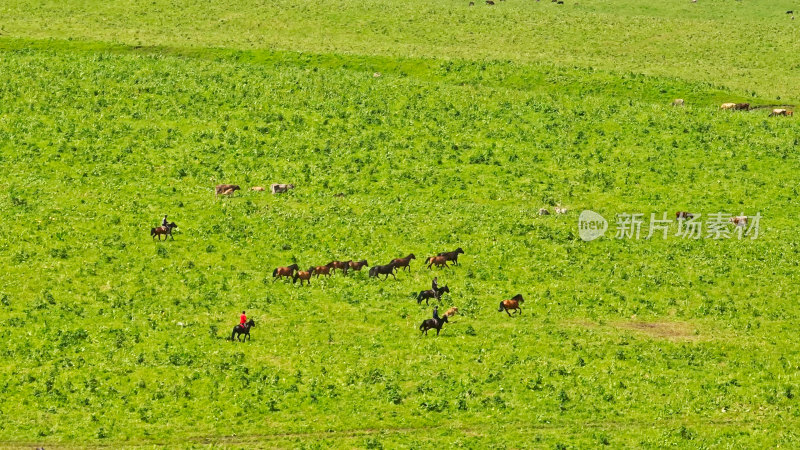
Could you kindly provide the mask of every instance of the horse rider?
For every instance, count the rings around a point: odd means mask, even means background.
[[[432,281],[432,289],[434,296],[438,301],[439,297],[438,282],[438,277],[434,277],[434,279]]]
[[[437,323],[441,320],[438,314],[438,305],[435,305],[433,311],[433,320],[434,318],[437,322]]]
[[[246,326],[247,318],[244,310],[242,313],[240,316],[240,323],[239,325],[244,329],[248,328]]]
[[[162,221],[162,227],[167,228],[168,226],[167,215],[164,215],[164,217]]]

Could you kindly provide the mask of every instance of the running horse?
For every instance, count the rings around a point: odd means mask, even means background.
[[[435,266],[440,267],[444,266],[446,268],[450,268],[447,264],[447,257],[443,255],[438,255],[440,256],[435,256],[429,257],[426,261],[427,264],[429,269],[431,269],[432,265],[437,265]]]
[[[419,328],[426,336],[429,329],[437,329],[437,335],[439,335],[441,329],[444,323],[448,323],[448,316],[444,316],[437,320],[432,318],[425,320],[420,326]]]
[[[510,316],[509,310],[516,310],[515,314],[522,312],[520,305],[524,300],[521,294],[517,294],[509,300],[504,300],[500,302],[498,313],[504,311]]]
[[[382,265],[374,266],[369,270],[369,277],[374,277],[379,278],[379,275],[383,274],[385,276],[384,280],[388,279],[388,276],[391,275],[396,281],[396,277],[394,273],[394,267],[395,269],[393,262],[386,265]]]
[[[312,269],[312,270],[318,279],[320,275],[324,275],[330,277],[331,273],[332,263],[322,266],[317,266]]]
[[[151,229],[151,236],[154,240],[157,235],[160,242],[162,234],[165,236],[165,241],[169,237],[175,240],[172,234],[172,230],[178,226],[172,221],[165,226],[161,226],[157,227]]]
[[[310,279],[315,270],[315,267],[311,266],[308,271],[296,271],[293,277],[293,285],[299,278],[301,286],[303,285],[303,280],[310,284]]]
[[[455,250],[451,252],[442,252],[437,254],[437,256],[445,256],[447,261],[451,261],[456,265],[458,265],[458,255],[464,253],[463,249],[459,247]]]
[[[273,272],[273,276],[275,279],[284,278],[282,277],[293,278],[294,272],[299,270],[299,266],[297,264],[293,264],[286,267],[280,267],[276,268]]]
[[[331,268],[334,273],[336,269],[338,269],[346,275],[352,261],[333,261],[328,264]]]
[[[364,266],[369,267],[367,260],[362,260],[360,261],[349,261],[349,267],[350,269],[356,271],[360,271]]]
[[[436,292],[432,290],[426,290],[422,291],[418,294],[417,299],[418,304],[421,304],[421,300],[425,300],[427,306],[429,303],[429,299],[433,298],[438,299],[440,298],[442,293],[450,293],[448,286],[444,285],[446,286],[438,288]]]
[[[408,269],[410,273],[410,260],[417,259],[413,253],[404,258],[397,258],[392,260],[392,264],[394,264],[395,268],[401,268],[399,270]]]
[[[244,340],[246,341],[251,338],[250,335],[250,328],[255,327],[255,323],[253,319],[250,319],[244,326],[240,325],[236,325],[233,330],[230,341],[234,341],[235,336],[241,343],[241,335],[244,334],[245,336]]]

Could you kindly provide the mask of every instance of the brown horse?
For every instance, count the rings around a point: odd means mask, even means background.
[[[293,285],[299,278],[302,287],[304,280],[310,285],[310,279],[315,270],[315,267],[311,267],[308,271],[298,271],[294,274],[293,279]]]
[[[458,255],[464,253],[464,252],[460,247],[455,250],[451,252],[442,252],[437,254],[437,256],[445,256],[447,261],[453,261],[454,264],[458,265]]]
[[[172,229],[177,228],[177,225],[173,222],[163,226],[158,227],[154,228],[151,228],[151,236],[154,240],[157,235],[160,242],[161,236],[164,235],[166,241],[167,237],[174,239],[172,233]]]
[[[432,265],[436,265],[438,267],[445,266],[443,267],[450,268],[447,264],[447,260],[446,256],[442,255],[438,256],[434,256],[430,257],[426,260],[427,265],[428,263],[428,268],[431,269]]]
[[[324,275],[330,277],[331,266],[330,262],[328,265],[320,266],[313,267],[313,271],[318,279],[320,275]]]
[[[458,313],[458,308],[456,307],[451,307],[445,312],[444,316],[447,317],[451,317]]]
[[[367,260],[356,261],[349,261],[349,267],[351,270],[360,271],[364,266],[369,267]]]
[[[239,185],[225,184],[220,184],[215,187],[215,196],[224,195],[230,195],[237,190],[241,189]]]
[[[515,314],[522,312],[520,305],[524,300],[521,294],[517,294],[509,300],[500,301],[499,312],[505,311],[511,317],[509,310],[516,310]]]
[[[410,260],[415,259],[416,259],[415,255],[413,253],[406,256],[408,257],[402,258],[397,258],[392,260],[392,264],[394,264],[396,269],[400,267],[402,271],[402,268],[406,268],[410,271]]]
[[[276,279],[285,277],[292,278],[295,271],[299,270],[299,266],[297,264],[293,264],[286,267],[280,267],[276,268],[273,272],[273,277]]]
[[[352,261],[333,261],[328,264],[332,269],[332,273],[333,271],[335,274],[335,270],[338,269],[346,275]]]

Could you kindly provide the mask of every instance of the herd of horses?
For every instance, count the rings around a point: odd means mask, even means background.
[[[770,117],[783,116],[789,117],[793,116],[793,110],[782,107],[774,107],[778,105],[771,105],[753,106],[749,103],[738,102],[740,103],[732,102],[721,103],[719,110],[737,110],[747,111],[768,108],[773,108],[769,115]],[[684,99],[679,98],[672,101],[672,106],[676,106],[681,107],[685,105]]]
[[[385,281],[390,276],[397,280],[395,273],[404,270],[410,271],[410,262],[417,258],[412,252],[407,257],[397,258],[384,265],[376,265],[371,267],[365,259],[359,261],[349,260],[345,261],[335,260],[320,266],[312,266],[302,271],[297,263],[286,266],[275,268],[273,272],[274,281],[281,279],[291,279],[293,284],[299,280],[301,285],[310,283],[312,276],[318,278],[322,275],[329,277],[338,270],[346,276],[350,270],[361,271],[363,267],[369,267],[368,277],[380,278],[382,274]],[[465,253],[460,247],[450,252],[442,252],[425,260],[430,270],[433,266],[449,268],[448,261],[458,266],[458,255]]]
[[[323,266],[311,266],[308,270],[302,271],[296,263],[283,267],[278,267],[273,270],[273,281],[286,278],[291,279],[293,284],[300,280],[300,285],[309,284],[312,276],[330,276],[338,270],[346,276],[350,270],[359,272],[365,267],[370,267],[366,259],[358,261],[351,260],[345,261],[334,260]],[[390,275],[396,280],[395,273],[405,270],[410,271],[410,262],[417,258],[412,252],[405,257],[392,259],[388,264],[372,266],[369,270],[369,277],[379,278],[383,274],[385,281]],[[439,253],[426,259],[425,263],[430,270],[433,266],[449,268],[448,262],[458,266],[458,255],[465,253],[460,247],[453,251]],[[438,335],[444,323],[448,323],[448,318],[455,314],[459,309],[452,307],[439,319],[433,318],[423,321],[419,328],[422,333],[426,335],[428,330],[436,329]],[[250,329],[256,326],[254,320],[250,319],[246,324],[234,326],[230,340],[245,341],[250,340]],[[419,292],[416,303],[421,304],[423,299],[428,306],[430,299],[439,299],[443,293],[450,293],[449,286],[445,286]],[[516,314],[521,312],[520,304],[524,301],[520,293],[508,300],[500,302],[500,312],[504,311],[511,317],[510,310],[514,310]],[[164,226],[155,227],[151,229],[151,237],[160,241],[161,237],[174,239],[172,232],[177,226],[174,221]],[[690,218],[692,214],[686,213],[677,213],[684,214]]]
[[[410,262],[417,257],[412,253],[405,257],[392,259],[388,264],[369,266],[367,260],[353,261],[354,260],[343,261],[335,260],[321,266],[312,266],[307,270],[300,270],[299,265],[295,263],[287,266],[278,267],[273,270],[273,282],[279,279],[291,279],[293,284],[299,280],[302,287],[304,281],[309,285],[312,276],[330,276],[338,270],[346,276],[350,270],[361,271],[363,267],[369,267],[369,278],[380,278],[382,274],[385,281],[390,276],[397,280],[395,273],[406,270],[410,272]],[[458,259],[459,255],[465,253],[460,247],[453,251],[443,252],[427,258],[425,263],[430,270],[433,266],[449,268],[448,262],[459,266]],[[458,308],[451,308],[439,319],[433,318],[425,320],[419,327],[420,331],[427,336],[427,330],[436,329],[438,335],[444,323],[448,323],[448,318],[457,313]],[[438,300],[442,294],[451,292],[450,288],[446,285],[432,289],[420,291],[416,298],[419,305],[424,300],[429,306],[429,300],[434,299]],[[510,317],[512,309],[516,315],[522,312],[520,305],[525,301],[520,293],[508,300],[500,302],[500,312],[505,311]],[[234,328],[234,334],[241,327]]]

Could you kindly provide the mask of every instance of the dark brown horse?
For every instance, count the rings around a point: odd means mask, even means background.
[[[293,285],[299,278],[302,287],[304,280],[310,285],[310,279],[315,270],[315,267],[311,267],[308,271],[298,271],[294,273],[293,280]]]
[[[241,336],[243,333],[245,336],[244,340],[246,341],[250,339],[250,329],[255,327],[255,323],[253,319],[250,319],[244,326],[240,325],[236,325],[233,330],[231,337],[231,341],[234,341],[234,336],[240,341],[242,341]]]
[[[432,290],[426,290],[422,291],[418,294],[417,299],[419,305],[423,299],[426,301],[426,305],[430,304],[429,303],[429,299],[433,298],[438,299],[440,298],[442,293],[450,293],[448,286],[444,286],[437,289],[436,293]]]
[[[318,279],[320,275],[324,275],[330,277],[331,266],[330,262],[328,265],[321,266],[317,266],[313,268],[313,272]]]
[[[397,258],[392,260],[392,264],[394,264],[395,268],[400,268],[400,270],[403,270],[403,268],[408,269],[410,273],[410,260],[415,259],[416,259],[414,254],[413,253],[406,256],[408,257],[402,258]]]
[[[154,240],[157,235],[160,242],[161,236],[164,235],[166,241],[167,237],[174,239],[172,234],[172,230],[178,226],[173,222],[165,226],[161,226],[151,229],[151,236]]]
[[[436,265],[437,267],[441,267],[443,266],[447,268],[450,268],[447,264],[447,260],[446,256],[442,255],[440,256],[435,256],[429,257],[426,261],[427,265],[428,263],[428,268],[431,269],[432,265]]]
[[[364,266],[369,267],[367,260],[356,261],[350,261],[349,264],[350,269],[357,271],[360,271]]]
[[[224,195],[229,195],[233,194],[237,190],[241,190],[240,186],[231,184],[220,184],[215,187],[215,196]]]
[[[369,276],[379,278],[379,275],[383,274],[385,276],[384,280],[388,279],[388,276],[391,275],[396,281],[396,277],[394,274],[394,264],[390,263],[386,265],[382,265],[374,266],[369,270]]]
[[[276,268],[273,272],[273,277],[276,279],[285,277],[292,278],[295,271],[299,270],[299,266],[297,264],[293,264],[286,267],[280,267]]]
[[[328,264],[332,269],[332,272],[335,272],[336,269],[338,269],[346,275],[352,261],[333,261]]]
[[[425,320],[420,326],[419,328],[426,336],[429,329],[436,329],[438,335],[444,323],[448,323],[448,317],[444,316],[438,320],[433,318]]]
[[[437,254],[437,256],[445,256],[447,261],[453,261],[454,265],[458,265],[458,255],[464,253],[464,252],[460,247],[455,250],[451,252],[442,252]]]
[[[520,305],[524,300],[521,294],[517,294],[509,300],[505,300],[500,302],[499,312],[505,311],[510,317],[511,315],[508,310],[515,310],[515,314],[522,312]]]

